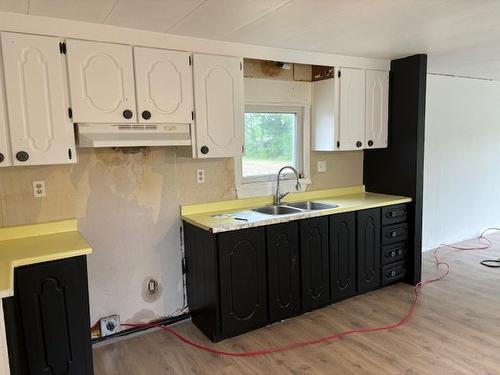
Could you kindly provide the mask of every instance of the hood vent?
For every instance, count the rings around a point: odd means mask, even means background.
[[[191,145],[190,124],[89,124],[77,124],[78,147],[129,147],[152,146],[187,146]]]

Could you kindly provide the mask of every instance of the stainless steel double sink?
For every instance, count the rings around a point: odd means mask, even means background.
[[[264,214],[276,216],[283,215],[295,214],[310,211],[316,211],[330,209],[338,207],[338,205],[334,204],[330,204],[312,201],[302,201],[304,202],[285,203],[278,205],[272,205],[260,207],[251,210],[253,211]]]

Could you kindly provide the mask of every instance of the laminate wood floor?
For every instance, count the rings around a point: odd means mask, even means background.
[[[221,357],[191,348],[163,331],[155,331],[93,349],[95,375],[216,374],[480,374],[500,374],[500,269],[487,268],[478,263],[484,258],[500,258],[500,234],[488,236],[495,243],[492,249],[473,252],[442,251],[444,258],[451,266],[451,274],[442,281],[425,287],[416,314],[409,324],[391,332],[367,333],[285,352],[254,358],[235,358]],[[314,338],[357,327],[373,327],[396,322],[404,315],[411,301],[412,287],[402,283],[344,301],[324,308],[214,345],[190,322],[183,322],[173,327],[195,341],[229,351],[246,351],[281,345],[294,341]],[[430,251],[424,254],[424,279],[438,274]],[[460,244],[468,245],[475,242],[466,241]]]

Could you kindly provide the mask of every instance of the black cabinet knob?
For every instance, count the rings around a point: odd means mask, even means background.
[[[16,153],[16,159],[21,162],[26,162],[29,158],[29,154],[26,152],[24,151],[20,151]]]
[[[394,251],[392,251],[390,255],[392,256],[390,257],[395,257],[396,256],[396,252]]]
[[[133,116],[133,112],[130,110],[127,109],[123,111],[123,117],[126,119],[131,119]]]
[[[209,152],[209,148],[206,146],[202,146],[200,150],[202,154],[207,154]]]
[[[151,117],[151,112],[149,111],[143,111],[142,114],[142,118],[146,120],[149,120]]]
[[[401,249],[398,250],[398,255],[402,255],[403,254],[403,250]]]
[[[373,146],[374,142],[371,140],[368,141],[368,146],[371,146],[369,147]]]
[[[394,270],[390,272],[390,276],[392,277],[396,276],[396,270],[395,272]]]
[[[4,153],[0,153],[0,163],[2,163],[3,162],[5,158],[3,154]]]
[[[361,141],[357,141],[356,144],[356,145],[358,148],[362,146],[362,142]]]

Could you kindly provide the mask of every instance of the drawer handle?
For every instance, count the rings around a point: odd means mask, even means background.
[[[390,218],[395,218],[399,217],[404,216],[405,212],[404,210],[400,210],[398,211],[389,211],[387,215]]]
[[[395,230],[393,231],[388,233],[387,237],[392,238],[394,238],[404,235],[405,232],[403,230],[397,231],[399,230]]]
[[[390,272],[390,276],[392,277],[396,276],[396,271],[394,270]]]

